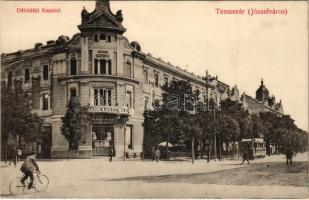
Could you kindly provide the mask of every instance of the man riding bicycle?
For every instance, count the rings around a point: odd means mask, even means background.
[[[22,171],[24,175],[22,179],[21,178],[21,183],[24,185],[25,180],[29,177],[30,177],[30,181],[28,187],[28,189],[32,188],[33,184],[33,174],[34,170],[38,171],[40,174],[39,168],[36,162],[36,152],[32,152],[26,159],[23,163],[20,169]]]

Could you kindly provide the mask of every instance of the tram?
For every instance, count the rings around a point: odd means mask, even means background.
[[[250,159],[252,160],[256,158],[261,158],[265,157],[266,153],[266,142],[261,138],[256,138],[252,139],[242,139],[240,143],[240,152],[241,156],[246,150],[248,152],[249,158]]]

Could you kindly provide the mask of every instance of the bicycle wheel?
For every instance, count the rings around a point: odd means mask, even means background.
[[[23,194],[26,190],[26,182],[24,186],[21,182],[21,178],[19,177],[15,178],[10,184],[9,189],[10,193],[14,196],[21,194]]]
[[[34,180],[34,189],[39,192],[45,191],[48,187],[49,183],[49,180],[47,176],[45,175],[41,175],[37,176]]]

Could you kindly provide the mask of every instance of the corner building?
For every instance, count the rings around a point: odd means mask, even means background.
[[[78,97],[82,105],[90,104],[90,110],[93,114],[91,130],[82,139],[75,157],[82,158],[89,158],[95,156],[105,156],[109,154],[110,147],[114,149],[115,156],[120,158],[125,155],[131,158],[138,158],[143,150],[144,120],[143,113],[145,109],[151,109],[154,101],[161,98],[162,92],[160,86],[174,79],[190,81],[194,90],[200,90],[200,99],[205,100],[213,96],[218,104],[222,99],[231,98],[237,100],[239,92],[236,87],[231,90],[228,85],[211,76],[200,77],[181,69],[141,51],[141,47],[138,42],[131,42],[122,34],[127,30],[122,26],[123,17],[122,12],[111,13],[109,1],[103,0],[97,0],[95,10],[90,13],[84,8],[81,13],[82,22],[78,27],[81,32],[74,35],[71,39],[66,36],[61,36],[56,40],[50,40],[44,45],[40,43],[35,44],[34,48],[1,55],[1,79],[14,87],[14,81],[22,82],[22,87],[32,97],[32,112],[37,113],[44,121],[45,130],[51,135],[51,145],[47,146],[49,139],[37,144],[38,153],[50,152],[52,158],[63,158],[67,156],[68,143],[61,133],[62,119],[67,109],[66,107],[71,97]]]

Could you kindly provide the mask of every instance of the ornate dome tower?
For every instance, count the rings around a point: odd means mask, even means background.
[[[263,102],[268,101],[269,97],[269,92],[267,88],[265,86],[263,82],[263,78],[261,81],[261,84],[259,88],[257,89],[256,94],[256,100]]]

